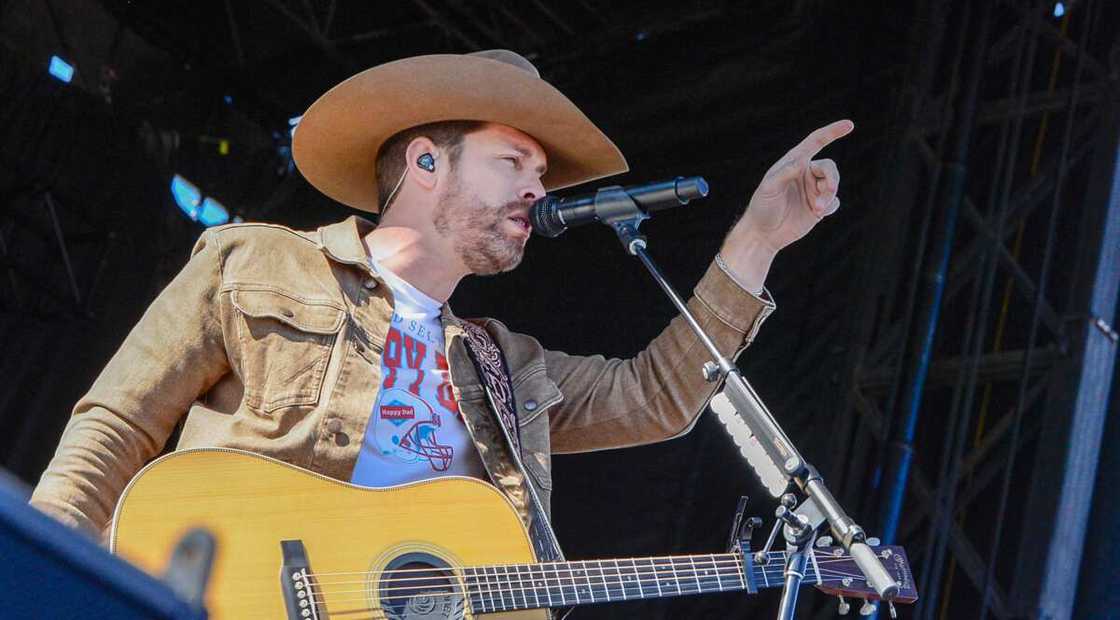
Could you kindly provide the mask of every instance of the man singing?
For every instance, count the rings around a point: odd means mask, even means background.
[[[461,321],[445,303],[463,276],[495,274],[517,267],[531,232],[528,210],[546,192],[624,172],[628,165],[616,146],[524,58],[507,50],[412,57],[371,68],[339,84],[311,105],[295,132],[293,154],[301,173],[320,191],[345,205],[381,215],[377,226],[357,216],[307,233],[258,222],[207,229],[181,273],[157,297],[73,412],[54,457],[31,498],[32,504],[68,524],[102,535],[125,485],[182,424],[178,448],[220,446],[253,451],[357,485],[384,486],[444,475],[476,476],[496,486],[510,500],[543,547],[556,546],[548,522],[551,455],[664,441],[688,432],[718,387],[700,376],[708,353],[679,316],[638,355],[624,360],[547,351],[532,337],[512,332],[495,319]],[[724,354],[734,359],[750,342],[773,307],[762,287],[774,255],[838,208],[838,171],[831,159],[812,160],[823,147],[853,130],[847,120],[814,131],[770,168],[697,287],[688,306]],[[513,391],[503,403],[493,390],[505,382]]]

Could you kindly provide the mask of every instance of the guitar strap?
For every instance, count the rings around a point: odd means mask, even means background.
[[[522,472],[527,472],[521,459],[520,442],[520,428],[518,423],[517,410],[509,369],[503,353],[486,330],[475,322],[460,320],[461,325],[466,333],[466,348],[482,381],[491,408],[502,429],[516,464]],[[535,490],[526,477],[524,484],[528,490],[530,521],[529,534],[539,561],[563,561],[564,557]]]
[[[521,459],[520,442],[520,428],[517,415],[517,408],[508,365],[502,352],[488,332],[481,326],[471,321],[459,320],[466,334],[466,348],[482,381],[491,409],[501,428],[516,465],[524,473],[528,473]],[[530,525],[528,531],[539,562],[564,561],[564,556],[535,490],[526,475],[524,482],[529,500]],[[549,617],[555,620],[564,620],[575,608],[547,609]]]

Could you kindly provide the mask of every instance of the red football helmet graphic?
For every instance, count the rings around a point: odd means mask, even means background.
[[[437,443],[436,430],[442,425],[438,414],[433,413],[431,421],[417,421],[401,436],[398,446],[403,449],[428,459],[434,471],[445,471],[450,467],[454,454],[453,447]]]

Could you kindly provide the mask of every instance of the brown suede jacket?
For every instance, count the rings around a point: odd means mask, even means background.
[[[85,396],[76,405],[57,450],[32,497],[31,504],[70,525],[104,536],[117,500],[132,476],[161,451],[178,424],[184,424],[177,449],[214,446],[243,449],[269,456],[348,482],[381,380],[380,356],[394,305],[390,293],[371,272],[361,239],[373,224],[355,217],[308,233],[268,224],[237,224],[210,229],[201,236],[188,263],[148,309]],[[513,332],[493,319],[483,323],[507,358],[517,403],[521,438],[521,458],[513,458],[487,405],[486,396],[464,345],[464,331],[445,303],[442,319],[454,394],[492,481],[527,519],[528,484],[549,510],[551,454],[599,450],[657,442],[687,433],[719,386],[704,381],[700,370],[707,352],[679,316],[643,351],[629,360],[570,355],[544,349],[534,338]],[[749,344],[774,305],[745,291],[714,262],[697,286],[688,306],[724,353],[735,357]]]

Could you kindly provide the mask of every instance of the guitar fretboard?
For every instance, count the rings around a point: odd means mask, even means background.
[[[773,552],[765,567],[750,563],[750,572],[745,574],[739,554],[721,554],[598,560],[474,567],[462,568],[472,612],[484,613],[539,608],[556,608],[589,604],[679,596],[777,586],[781,585],[785,553]],[[812,564],[805,579],[807,585],[820,583],[819,570],[814,573]]]

